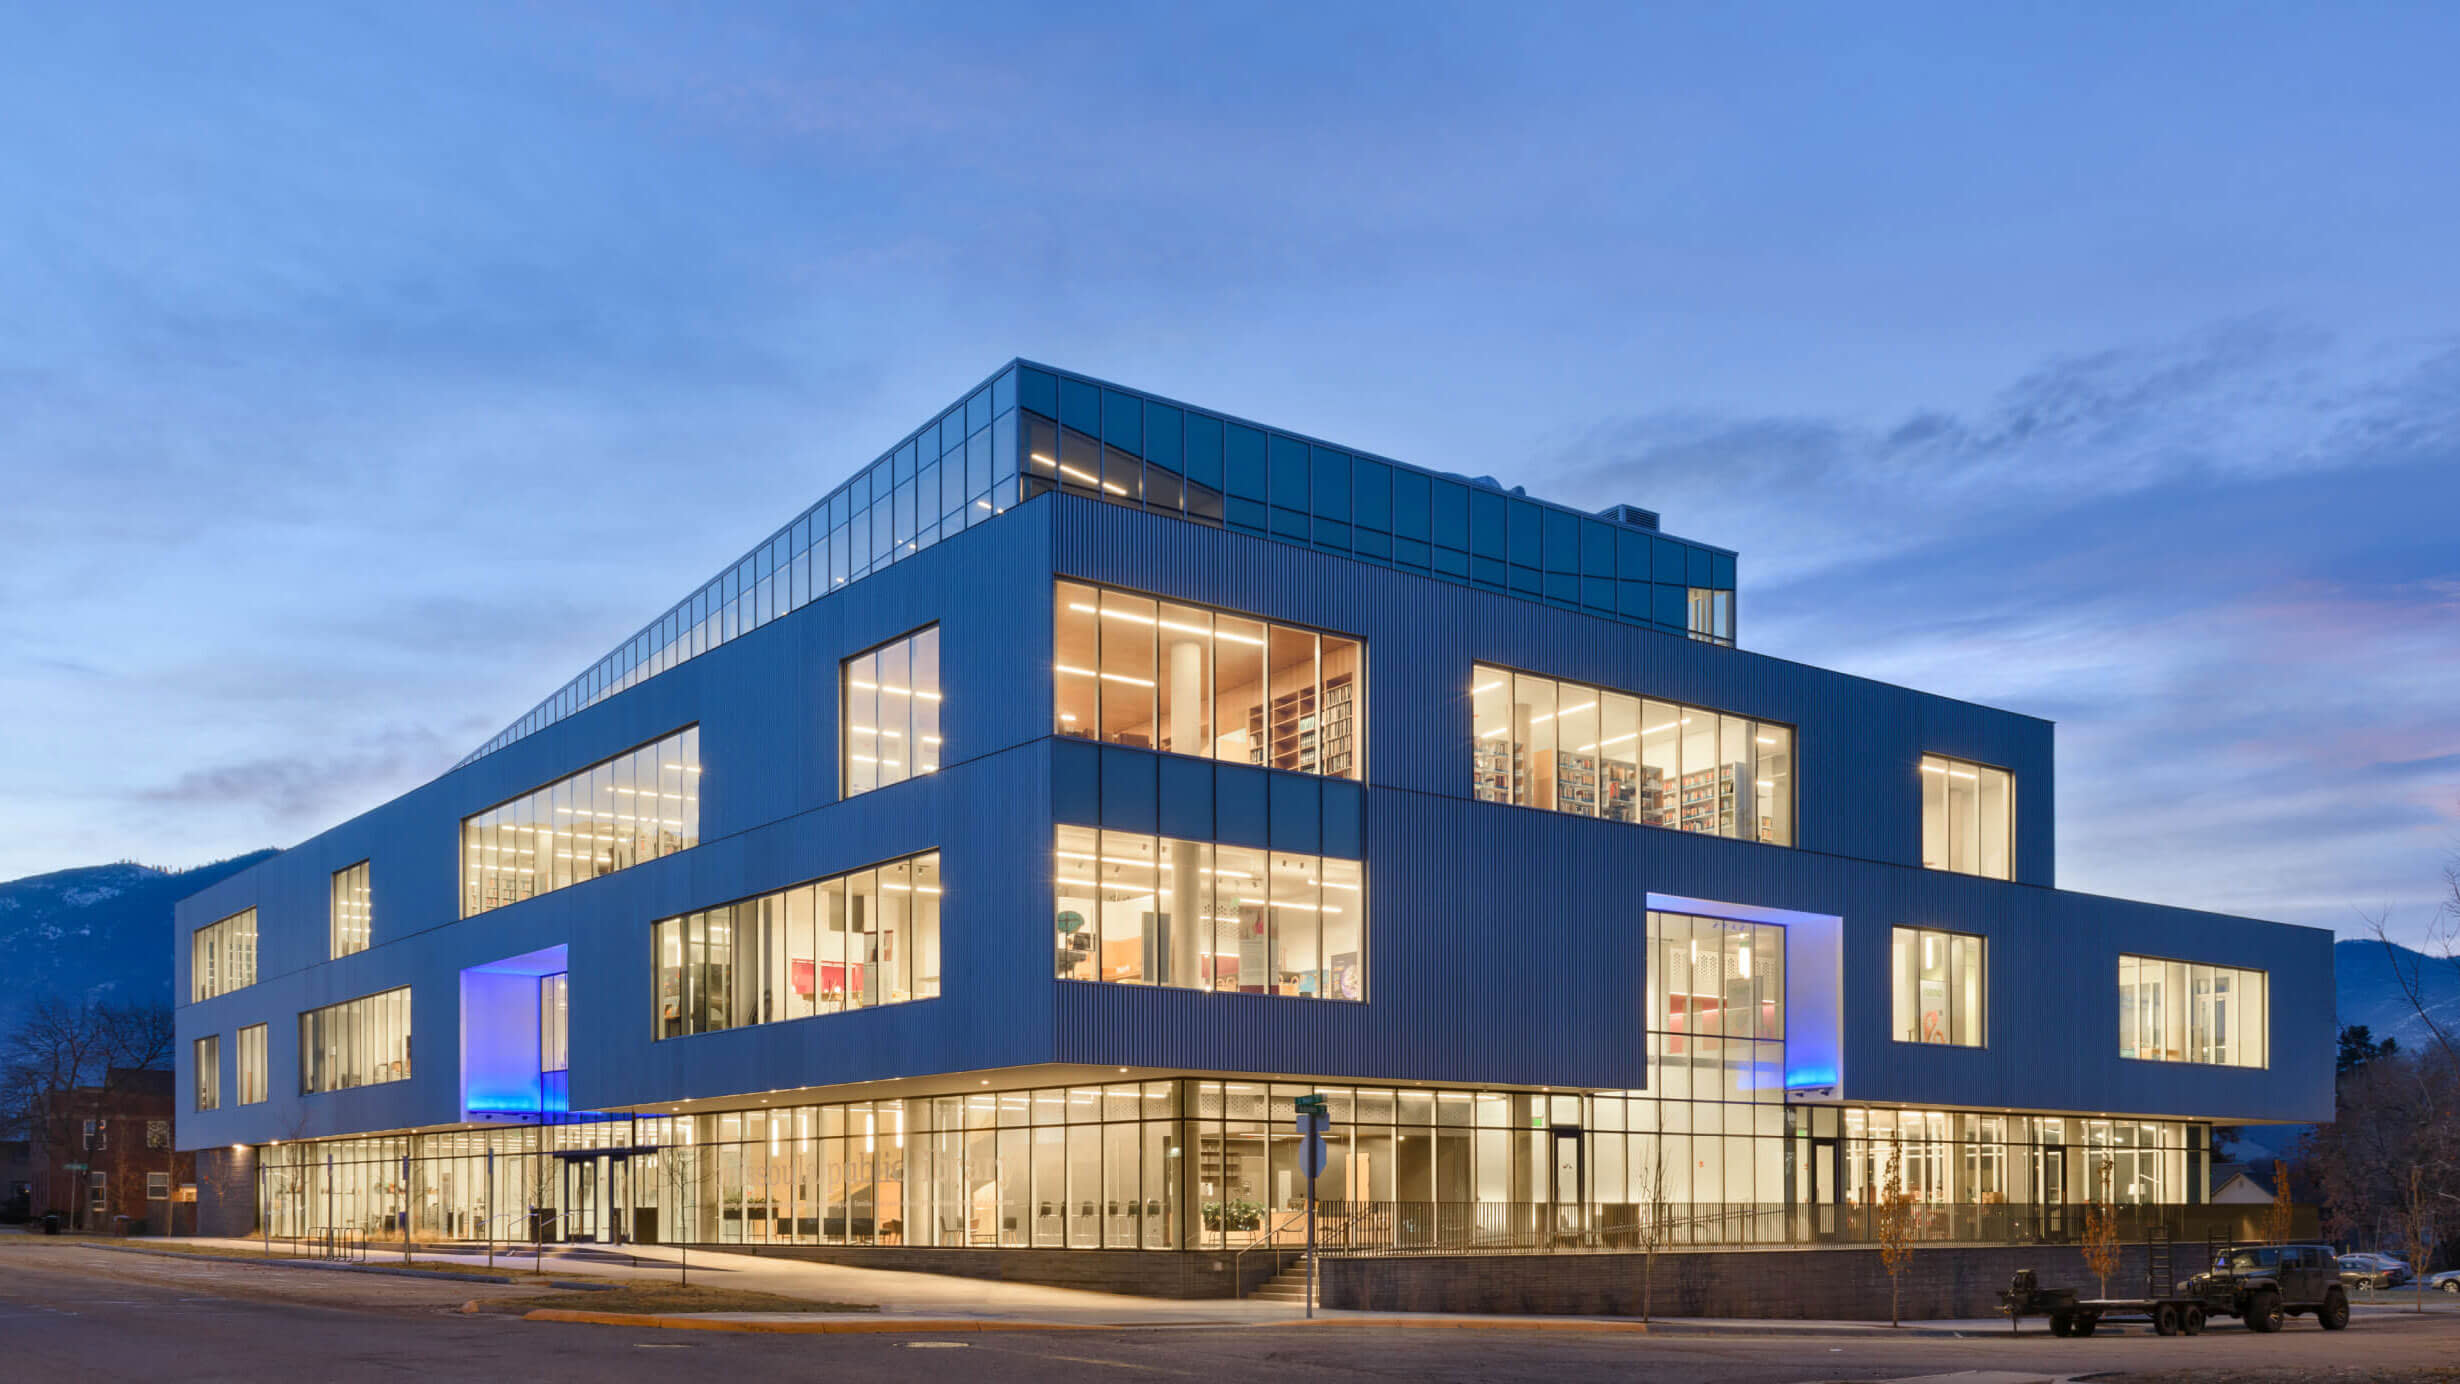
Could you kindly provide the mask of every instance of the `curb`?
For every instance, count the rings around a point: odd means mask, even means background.
[[[1547,1320],[1508,1318],[1489,1320],[1454,1317],[1432,1318],[1403,1316],[1377,1317],[1319,1317],[1257,1325],[1286,1326],[1346,1326],[1380,1328],[1560,1331],[1572,1332],[1650,1334],[1656,1329],[1654,1324],[1635,1321],[1589,1319]]]
[[[863,1334],[1034,1331],[1117,1331],[1131,1328],[1105,1324],[967,1319],[889,1319],[753,1321],[686,1316],[582,1311],[562,1309],[536,1309],[524,1314],[522,1321],[761,1334]]]
[[[82,1247],[110,1252],[137,1254],[189,1262],[220,1263],[329,1272],[374,1274],[430,1280],[476,1282],[504,1285],[516,1284],[516,1279],[479,1272],[443,1271],[303,1260],[203,1254],[106,1244],[89,1244]],[[579,1284],[555,1284],[551,1286],[579,1289],[600,1286]]]

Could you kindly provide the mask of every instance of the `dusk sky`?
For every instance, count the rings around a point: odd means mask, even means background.
[[[0,676],[12,790],[0,796],[0,878],[124,858],[177,866],[298,840],[429,779],[1011,356],[1021,355],[1587,508],[1626,501],[1662,511],[1668,531],[1739,550],[1744,647],[2056,719],[2061,885],[2354,931],[2377,910],[2416,935],[2460,832],[2460,83],[2460,12],[2349,7],[1239,7],[1208,18],[1170,7],[316,6],[10,6],[0,17]]]

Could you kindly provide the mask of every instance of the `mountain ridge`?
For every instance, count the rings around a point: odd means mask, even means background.
[[[0,953],[16,959],[10,983],[0,991],[0,1031],[13,1024],[24,1006],[47,993],[78,1002],[108,1000],[121,1003],[172,1002],[174,907],[179,900],[278,853],[270,848],[186,869],[170,869],[129,861],[54,871],[0,883]]]

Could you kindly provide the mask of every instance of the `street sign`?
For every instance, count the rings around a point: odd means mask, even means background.
[[[1308,1185],[1306,1259],[1306,1316],[1314,1317],[1316,1289],[1316,1204],[1315,1181],[1325,1169],[1327,1158],[1325,1138],[1330,1122],[1327,1098],[1318,1092],[1296,1097],[1294,1101],[1294,1128],[1302,1137],[1302,1169]]]

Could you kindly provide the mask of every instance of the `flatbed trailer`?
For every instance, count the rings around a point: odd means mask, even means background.
[[[2226,1315],[2226,1304],[2218,1308],[2202,1295],[2175,1295],[2158,1297],[2078,1299],[2066,1310],[2050,1312],[2050,1329],[2054,1335],[2090,1337],[2105,1317],[2140,1318],[2149,1321],[2160,1336],[2201,1334],[2213,1315]]]

